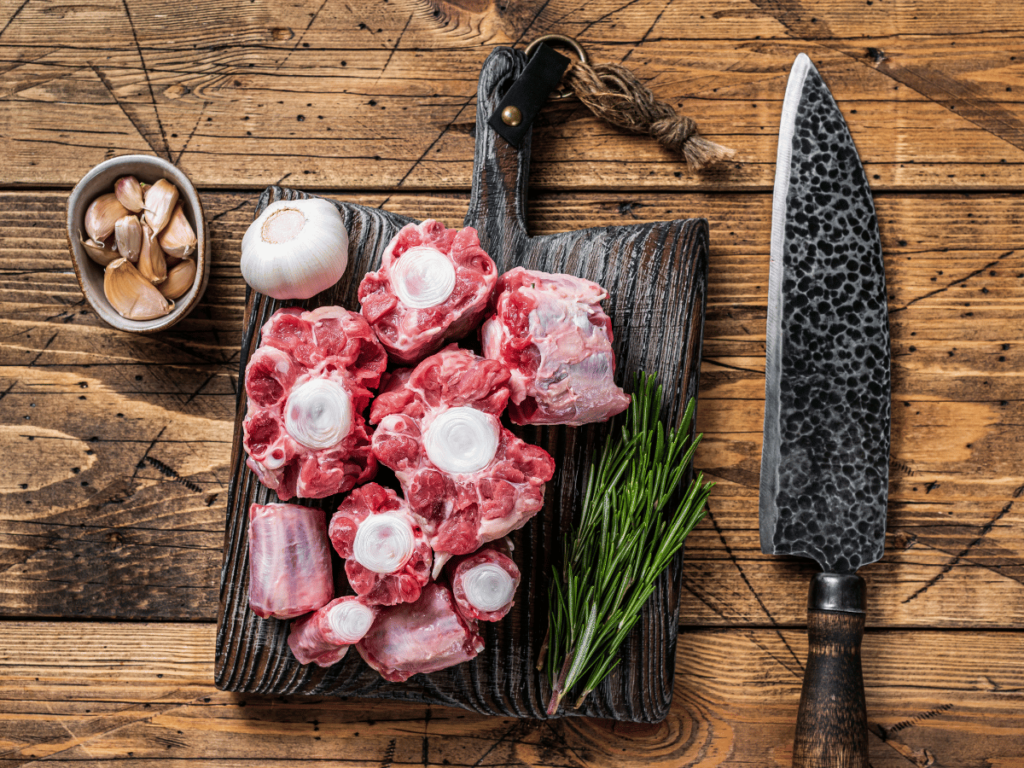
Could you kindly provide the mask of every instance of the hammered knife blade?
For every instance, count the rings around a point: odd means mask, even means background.
[[[883,556],[887,499],[890,428],[890,349],[883,259],[875,211],[866,176],[841,111],[810,59],[801,53],[791,69],[782,112],[773,202],[766,352],[766,399],[759,503],[761,548],[766,553],[815,559],[823,571],[812,579],[808,601],[809,651],[797,721],[793,766],[823,768],[867,768],[867,726],[860,655],[866,605],[865,581],[855,571]]]

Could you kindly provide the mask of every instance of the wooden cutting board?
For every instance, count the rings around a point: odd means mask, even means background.
[[[562,560],[563,532],[569,530],[583,490],[583,477],[590,457],[607,432],[607,425],[512,429],[527,441],[544,447],[557,459],[556,477],[547,485],[544,510],[513,536],[515,559],[523,574],[513,611],[501,622],[480,625],[486,648],[474,661],[398,684],[385,682],[352,650],[341,663],[325,670],[297,663],[286,645],[288,622],[258,619],[248,607],[248,511],[250,504],[277,501],[276,494],[263,487],[245,464],[241,428],[246,406],[244,391],[239,392],[234,436],[216,651],[216,684],[221,689],[256,693],[333,695],[399,699],[456,706],[499,716],[543,717],[550,689],[534,664],[546,630],[547,592],[552,566]],[[497,48],[485,62],[479,83],[473,187],[465,225],[477,228],[482,245],[503,272],[517,265],[548,272],[573,274],[596,281],[610,291],[604,307],[613,320],[619,383],[630,382],[637,371],[657,372],[666,391],[663,415],[675,422],[687,400],[697,392],[707,285],[708,227],[704,218],[592,229],[529,238],[524,224],[531,140],[516,150],[487,127],[487,120],[503,94],[525,65],[525,56],[511,49]],[[621,664],[579,709],[559,712],[650,723],[665,718],[672,696],[682,556],[664,573],[637,626],[625,644]],[[339,284],[306,302],[279,302],[250,290],[245,311],[240,376],[259,343],[260,327],[278,307],[336,305],[358,310],[357,288],[365,272],[378,269],[385,245],[410,219],[376,209],[336,201],[350,233],[350,265]],[[271,186],[260,197],[256,215],[275,200],[307,197],[304,193]],[[341,498],[296,501],[333,512]],[[337,587],[344,588],[343,568],[335,561]],[[476,338],[460,343],[478,349]],[[382,483],[393,483],[384,470]]]

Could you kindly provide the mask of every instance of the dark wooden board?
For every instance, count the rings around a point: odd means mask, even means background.
[[[586,462],[606,427],[517,429],[527,441],[541,445],[559,460],[556,476],[547,487],[544,511],[514,536],[515,558],[524,573],[515,609],[504,621],[482,628],[486,649],[475,661],[400,684],[386,683],[354,654],[327,670],[299,665],[286,646],[288,623],[257,618],[248,608],[247,511],[251,503],[276,499],[245,466],[240,434],[245,403],[240,389],[229,494],[217,648],[216,683],[223,689],[265,693],[357,695],[456,705],[487,714],[541,718],[549,691],[534,666],[546,627],[546,592],[552,566],[562,555],[562,532],[571,524]],[[508,49],[496,49],[482,69],[478,99],[476,171],[465,225],[477,227],[483,245],[503,272],[515,265],[588,277],[606,287],[611,295],[605,308],[613,319],[620,381],[629,380],[637,370],[657,372],[666,389],[664,416],[674,420],[689,397],[696,396],[706,298],[708,230],[704,219],[601,228],[532,238],[527,235],[524,216],[529,164],[529,141],[518,151],[491,132],[485,122],[502,92],[523,67],[523,55]],[[680,585],[681,556],[663,577],[627,645],[621,667],[589,699],[579,714],[635,721],[663,720],[671,703]],[[338,202],[350,234],[350,267],[339,284],[306,303],[310,306],[333,304],[356,308],[358,282],[367,270],[376,269],[385,245],[409,219],[389,212]],[[259,328],[282,303],[251,292],[246,305],[241,358],[243,369],[259,342]],[[273,186],[262,195],[257,214],[273,201],[305,195]],[[305,502],[333,511],[339,499]]]

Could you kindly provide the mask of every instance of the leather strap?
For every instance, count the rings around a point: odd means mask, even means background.
[[[522,73],[512,84],[488,121],[489,126],[510,144],[518,149],[529,132],[536,117],[551,93],[559,84],[571,60],[542,43],[533,54]],[[503,119],[503,114],[508,107],[518,111],[518,117],[513,111],[513,121],[517,124],[510,124]]]

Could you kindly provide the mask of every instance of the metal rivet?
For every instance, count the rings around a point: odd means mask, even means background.
[[[510,105],[504,108],[501,114],[502,121],[507,125],[512,126],[516,126],[520,124],[522,120],[522,114],[519,108]]]

